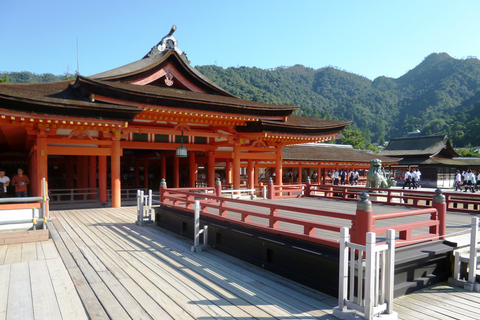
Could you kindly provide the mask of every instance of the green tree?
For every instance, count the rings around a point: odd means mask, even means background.
[[[366,144],[365,143],[365,139],[361,131],[359,130],[354,130],[347,128],[342,132],[342,144],[349,145],[350,145],[355,149],[365,149]]]

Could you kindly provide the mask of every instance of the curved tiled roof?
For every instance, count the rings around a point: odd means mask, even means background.
[[[71,88],[71,80],[67,81],[45,83],[13,84],[0,84],[0,105],[2,109],[21,112],[40,114],[58,115],[78,117],[84,118],[84,117],[105,119],[126,121],[131,119],[142,110],[136,107],[93,102],[82,96],[76,91]]]
[[[229,113],[247,114],[252,115],[286,116],[291,114],[299,106],[283,105],[274,105],[245,100],[234,97],[229,97],[166,87],[147,85],[142,86],[133,84],[90,79],[85,77],[79,76],[73,87],[83,94],[97,94],[131,102],[134,102],[156,106],[174,107],[184,109],[188,109]]]
[[[391,164],[396,163],[401,159],[383,156],[378,154],[374,154],[355,149],[351,146],[328,144],[303,144],[305,145],[287,146],[283,147],[283,159],[286,160],[311,161],[321,161],[344,162],[369,163],[372,159],[379,159],[385,164]]]
[[[430,157],[442,154],[445,157],[459,157],[459,154],[453,149],[447,136],[445,135],[437,135],[435,136],[425,136],[401,138],[392,139],[384,150],[379,154],[386,156],[406,157],[411,156],[419,156]]]
[[[256,121],[247,122],[246,126],[240,126],[235,129],[240,132],[264,132],[285,133],[298,134],[313,135],[334,134],[343,131],[345,127],[352,123],[349,121],[340,121],[311,118],[304,117],[292,114],[287,117],[286,121],[280,121],[260,119]]]

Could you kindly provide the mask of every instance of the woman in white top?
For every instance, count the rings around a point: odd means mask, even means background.
[[[455,182],[455,186],[456,186],[455,190],[456,192],[459,188],[459,190],[462,191],[461,184],[462,186],[462,176],[459,170],[457,170],[456,173]]]

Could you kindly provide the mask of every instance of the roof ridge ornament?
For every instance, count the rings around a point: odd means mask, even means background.
[[[143,58],[147,58],[152,57],[165,51],[173,50],[177,52],[179,55],[183,55],[183,51],[178,48],[178,44],[176,38],[172,36],[176,29],[176,25],[173,25],[169,33],[165,36],[162,39],[158,44],[151,49],[151,51]]]

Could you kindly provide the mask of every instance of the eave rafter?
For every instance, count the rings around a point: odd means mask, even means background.
[[[0,124],[20,125],[30,129],[35,128],[43,128],[47,131],[52,131],[60,129],[85,130],[93,130],[104,131],[121,130],[128,127],[128,122],[111,120],[97,119],[90,119],[69,117],[65,117],[45,115],[25,114],[12,112],[0,113]]]
[[[256,118],[245,116],[229,114],[222,114],[205,112],[191,111],[180,111],[177,109],[158,107],[145,107],[142,112],[135,117],[136,120],[149,120],[153,122],[157,121],[178,122],[182,122],[194,124],[200,124],[220,126],[245,126],[247,121],[258,121],[258,118]]]
[[[276,143],[280,143],[286,145],[306,143],[313,142],[323,142],[331,140],[335,138],[336,134],[321,135],[311,136],[299,135],[278,133],[264,132],[257,133],[242,133],[241,137],[255,141],[257,143],[261,143],[263,142],[267,144]]]

